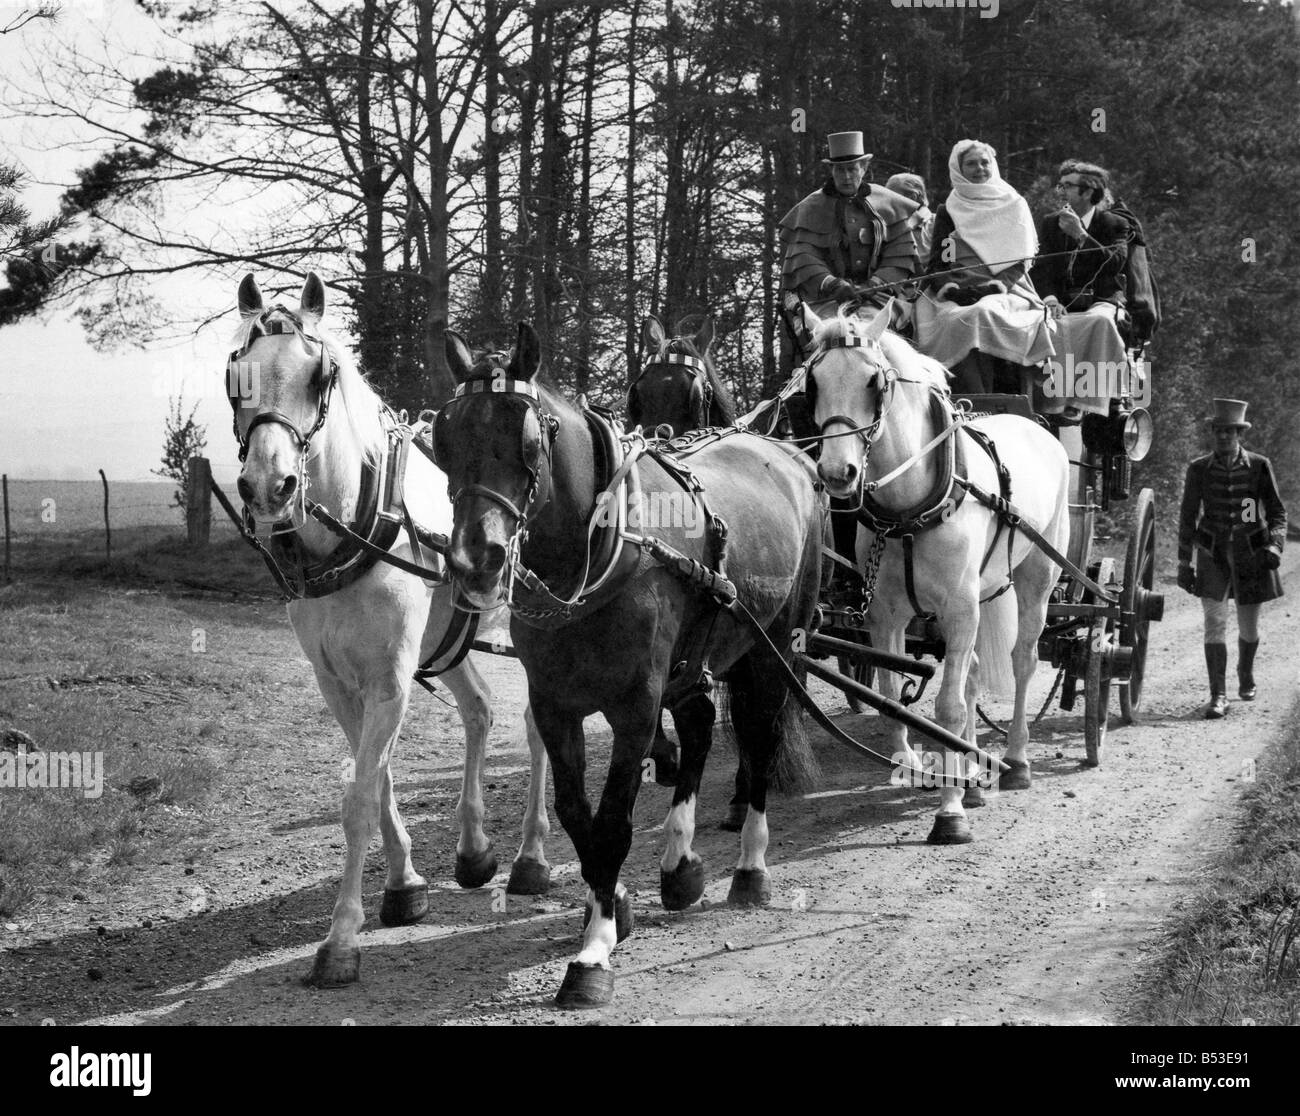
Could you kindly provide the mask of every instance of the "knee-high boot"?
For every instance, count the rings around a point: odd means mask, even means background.
[[[1205,656],[1211,692],[1211,699],[1205,713],[1205,719],[1216,719],[1224,717],[1228,709],[1226,694],[1227,647],[1225,643],[1205,643]]]
[[[1251,701],[1255,699],[1257,689],[1253,674],[1253,664],[1259,644],[1258,640],[1248,642],[1239,638],[1239,656],[1237,670],[1239,681],[1239,697],[1245,701]]]

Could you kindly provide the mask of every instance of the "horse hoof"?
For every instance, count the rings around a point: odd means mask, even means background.
[[[734,869],[727,902],[734,906],[767,906],[771,899],[771,886],[769,873],[764,869]]]
[[[355,946],[341,952],[334,952],[327,942],[318,948],[311,971],[303,981],[304,985],[317,988],[329,988],[340,987],[358,982],[360,971],[360,947]]]
[[[513,862],[506,890],[508,894],[521,895],[543,895],[550,889],[550,865],[543,862],[530,859],[518,859]]]
[[[403,889],[385,889],[379,916],[381,924],[386,927],[391,927],[414,924],[423,919],[428,910],[428,892],[427,885],[422,884]]]
[[[927,843],[944,845],[969,843],[974,840],[972,832],[964,816],[960,814],[949,814],[939,813],[935,818],[932,830],[927,838]]]
[[[661,899],[664,909],[672,911],[683,910],[695,903],[703,894],[705,883],[704,865],[702,859],[691,861],[684,855],[674,870],[670,872],[661,871]]]
[[[463,888],[470,889],[482,887],[492,879],[497,871],[497,859],[490,848],[475,856],[464,856],[458,853],[456,859],[454,877],[457,884]]]
[[[578,962],[570,962],[565,977],[554,1000],[558,1007],[569,1010],[593,1009],[607,1006],[612,1002],[614,979],[612,971],[597,965],[588,965]]]
[[[732,802],[729,806],[727,817],[718,825],[721,830],[729,832],[739,832],[743,829],[748,813],[749,808],[747,803]]]
[[[619,944],[630,935],[634,927],[634,918],[629,895],[625,892],[620,896],[616,896],[615,903],[616,940]],[[591,918],[592,908],[589,902],[585,907],[582,926],[585,930]]]
[[[970,809],[982,807],[986,805],[986,801],[982,788],[973,784],[966,787],[962,800],[962,804],[965,809]]]
[[[997,786],[1000,791],[1024,790],[1031,788],[1031,770],[1028,762],[1006,760],[1010,770],[1000,772],[997,777]]]

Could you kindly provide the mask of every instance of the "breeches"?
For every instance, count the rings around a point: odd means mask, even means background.
[[[1226,643],[1227,621],[1230,607],[1236,604],[1238,635],[1240,639],[1250,643],[1258,640],[1258,619],[1261,606],[1257,604],[1243,605],[1226,597],[1219,601],[1201,597],[1203,607],[1205,624],[1204,643]]]

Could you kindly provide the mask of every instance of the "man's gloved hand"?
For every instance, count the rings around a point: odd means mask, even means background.
[[[823,284],[822,293],[826,298],[841,302],[857,301],[859,297],[857,290],[853,284],[847,280],[838,278]]]
[[[1179,587],[1190,594],[1195,594],[1195,575],[1190,564],[1180,564],[1178,568],[1177,579],[1177,583]]]
[[[1280,551],[1274,547],[1271,546],[1260,553],[1260,559],[1261,563],[1266,570],[1272,571],[1276,570],[1280,567],[1281,557]]]

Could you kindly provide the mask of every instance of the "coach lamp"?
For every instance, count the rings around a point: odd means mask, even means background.
[[[1150,452],[1153,442],[1153,424],[1149,411],[1141,407],[1126,408],[1114,401],[1109,415],[1085,415],[1082,427],[1084,446],[1091,453],[1101,457],[1100,471],[1104,481],[1101,487],[1104,508],[1113,499],[1127,499],[1131,493],[1133,463],[1142,461]]]

